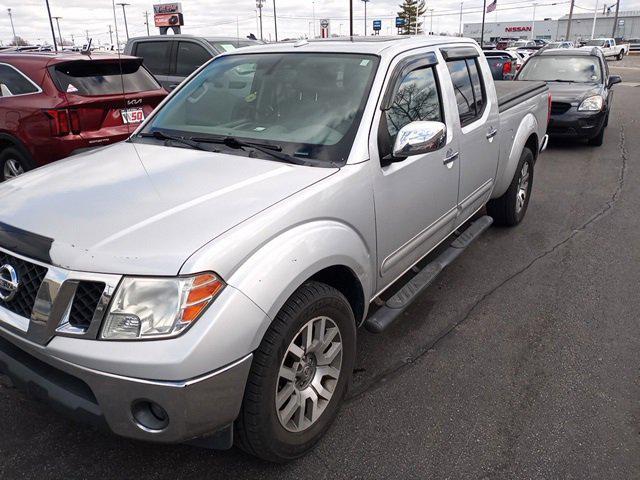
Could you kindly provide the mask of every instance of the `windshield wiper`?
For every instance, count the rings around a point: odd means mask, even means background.
[[[212,138],[202,137],[194,137],[190,139],[196,142],[222,144],[233,149],[241,149],[248,148],[256,150],[268,155],[279,161],[292,164],[308,166],[314,165],[315,163],[281,152],[282,147],[278,145],[257,143],[251,142],[246,142],[235,137]]]
[[[572,80],[560,79],[555,79],[553,80],[547,80],[548,82],[552,82],[569,83],[578,83]]]
[[[191,138],[188,138],[170,135],[158,130],[155,130],[151,132],[143,132],[139,134],[140,137],[149,138],[154,138],[168,142],[178,143],[184,145],[188,146],[194,149],[199,150],[211,152],[217,152],[217,150],[213,150],[204,146],[198,141]]]

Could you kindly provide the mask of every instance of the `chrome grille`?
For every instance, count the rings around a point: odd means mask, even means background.
[[[0,306],[16,314],[29,319],[40,287],[47,273],[47,268],[12,256],[0,250],[0,266],[7,264],[13,267],[16,271],[18,275],[19,286],[16,294],[11,300],[7,301],[0,300]]]

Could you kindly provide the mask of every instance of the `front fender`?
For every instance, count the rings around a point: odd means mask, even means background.
[[[250,257],[227,279],[227,283],[245,294],[269,316],[270,320],[274,318],[287,300],[304,281],[325,268],[338,265],[348,267],[360,281],[365,297],[365,306],[369,303],[374,281],[372,277],[374,258],[362,237],[350,225],[331,219],[324,219],[298,225],[273,238]],[[258,343],[269,325],[265,325],[260,331],[255,333]]]
[[[538,121],[533,113],[529,112],[523,118],[515,134],[508,156],[505,161],[501,161],[496,179],[496,183],[491,198],[497,198],[503,195],[509,187],[514,176],[523,150],[527,141],[532,134],[537,135],[538,129]],[[538,152],[533,152],[535,156]]]

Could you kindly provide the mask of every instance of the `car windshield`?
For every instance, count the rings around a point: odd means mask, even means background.
[[[600,64],[596,57],[586,56],[573,56],[560,55],[558,56],[532,56],[522,68],[518,76],[518,80],[558,81],[558,80],[571,82],[588,83],[597,83],[601,81],[602,76]]]
[[[217,51],[222,52],[230,52],[243,47],[255,45],[258,44],[254,41],[246,40],[238,40],[218,41],[208,40],[208,43],[212,45]]]
[[[605,45],[605,41],[603,40],[588,40],[585,44],[585,46],[591,46],[602,47]]]
[[[377,56],[354,54],[291,53],[263,53],[219,56],[179,90],[159,111],[141,133],[152,133],[156,131],[188,138],[205,138],[218,139],[228,137],[269,145],[289,155],[340,164],[346,162],[363,111],[378,62]]]

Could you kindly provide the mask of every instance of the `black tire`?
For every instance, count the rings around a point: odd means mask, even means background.
[[[511,227],[519,224],[525,216],[531,195],[534,176],[534,156],[532,152],[529,148],[525,147],[522,153],[515,173],[511,183],[507,190],[501,197],[489,201],[487,205],[487,212],[494,220],[494,224],[500,226],[507,226]],[[523,175],[523,169],[525,164],[527,164],[527,170],[529,174],[524,203],[519,210],[517,199]]]
[[[26,172],[32,168],[31,162],[17,149],[14,147],[8,147],[0,151],[0,181],[6,180],[5,175],[5,164],[8,162],[18,162],[22,172]]]
[[[235,433],[236,445],[251,454],[268,461],[281,463],[300,457],[313,448],[330,426],[337,414],[339,406],[350,382],[355,362],[356,336],[354,315],[346,298],[336,289],[322,283],[311,281],[304,284],[290,297],[267,330],[259,347],[255,352],[245,391],[240,414],[235,423]],[[342,344],[342,352],[340,372],[333,394],[316,421],[305,430],[295,433],[284,428],[276,411],[276,389],[278,385],[280,368],[288,348],[306,323],[319,316],[325,316],[331,319],[338,328]]]
[[[603,145],[604,139],[605,128],[606,124],[603,124],[603,125],[599,132],[596,136],[589,139],[588,140],[588,144],[592,146],[599,146]]]
[[[624,52],[622,51],[620,51],[616,58],[617,58],[618,61],[621,61],[622,60],[624,56]]]

